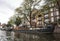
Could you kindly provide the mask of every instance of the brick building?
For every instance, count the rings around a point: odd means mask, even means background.
[[[42,13],[41,14],[40,10],[35,10],[37,9],[33,10],[32,17],[33,15],[32,20],[34,20],[35,18],[36,22],[36,26],[43,26],[47,25],[51,23],[57,23],[58,25],[58,20],[60,16],[59,17],[59,12],[56,4],[51,3],[47,5],[50,7],[48,8],[50,9],[46,10]]]

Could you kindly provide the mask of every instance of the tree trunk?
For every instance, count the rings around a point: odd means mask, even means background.
[[[32,27],[31,20],[31,9],[30,12],[30,27]]]

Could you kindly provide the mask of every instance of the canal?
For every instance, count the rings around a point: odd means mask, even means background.
[[[7,31],[1,31],[0,29],[0,41],[60,41],[60,34],[35,34],[27,33],[15,32],[11,31],[13,32]]]

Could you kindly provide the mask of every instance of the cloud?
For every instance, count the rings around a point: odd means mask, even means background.
[[[7,22],[12,15],[14,15],[14,12],[15,8],[19,7],[20,5],[23,1],[24,0],[0,0],[0,22],[4,23],[8,23]]]

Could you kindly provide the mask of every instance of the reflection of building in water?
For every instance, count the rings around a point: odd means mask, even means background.
[[[15,32],[14,37],[14,41],[33,41],[37,40],[38,41],[39,37],[38,35],[30,34],[25,33]]]
[[[56,40],[57,38],[54,36],[52,35],[54,34],[29,34],[25,33],[15,32],[14,35],[14,41],[52,41]],[[59,39],[60,39],[60,38],[59,37]],[[56,39],[55,39],[55,38],[56,38]]]
[[[13,41],[14,41],[14,32],[9,31],[5,31],[6,35],[6,37],[7,41],[10,41],[8,40]]]

